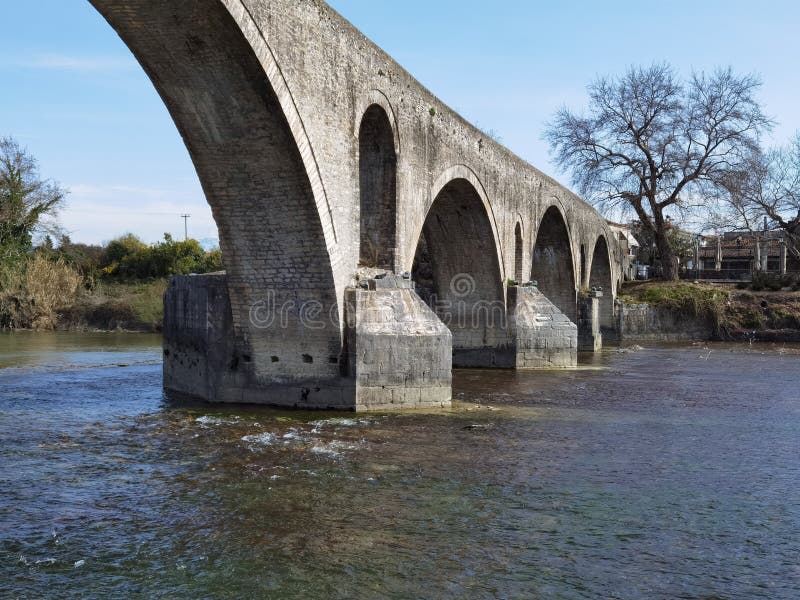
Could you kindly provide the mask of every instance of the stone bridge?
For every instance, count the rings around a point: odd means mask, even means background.
[[[454,113],[322,0],[90,0],[131,49],[165,102],[187,146],[218,227],[226,274],[174,279],[165,299],[165,387],[212,401],[258,403],[315,408],[375,409],[446,405],[450,402],[451,366],[525,368],[574,366],[578,347],[597,349],[601,328],[614,330],[614,298],[621,273],[622,252],[606,223],[593,208]]]

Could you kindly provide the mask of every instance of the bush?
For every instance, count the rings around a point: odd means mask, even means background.
[[[795,275],[782,275],[775,273],[766,273],[760,272],[754,274],[750,288],[754,291],[761,291],[765,290],[776,291],[780,291],[785,288],[789,288],[796,289],[800,283],[800,279]]]
[[[35,254],[29,258],[21,269],[14,275],[5,291],[0,294],[0,327],[44,329],[54,329],[57,323],[58,312],[70,306],[75,300],[82,285],[83,279],[77,271],[60,259],[52,260],[42,254]]]
[[[218,250],[206,253],[197,240],[175,241],[169,234],[165,234],[163,242],[148,246],[135,236],[129,234],[110,242],[100,263],[101,273],[105,276],[123,280],[146,280],[164,278],[174,275],[199,274],[222,270],[222,253]]]
[[[163,297],[168,285],[166,280],[161,279],[148,282],[99,282],[91,294],[84,294],[64,315],[61,326],[76,329],[90,329],[113,330],[118,329],[138,331],[160,331],[163,320]]]

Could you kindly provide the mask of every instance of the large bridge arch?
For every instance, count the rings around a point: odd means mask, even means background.
[[[465,178],[454,178],[438,189],[418,236],[412,272],[420,294],[431,306],[453,334],[453,361],[455,366],[464,367],[501,366],[497,348],[505,346],[506,337],[505,292],[498,240],[486,202],[473,183]]]
[[[553,203],[545,212],[537,230],[532,260],[531,279],[538,281],[540,290],[565,315],[573,322],[577,322],[577,294],[575,268],[571,238],[568,226],[561,209]]]
[[[314,327],[308,327],[308,306],[320,307],[325,315],[341,316],[341,303],[331,259],[337,245],[336,231],[314,153],[285,81],[268,45],[243,3],[238,0],[130,0],[125,2],[90,0],[97,9],[122,38],[146,72],[167,107],[189,151],[216,222],[225,264],[235,340],[229,363],[230,378],[247,387],[246,381],[292,383],[304,377],[315,381],[338,377],[342,334],[336,319],[314,318]]]

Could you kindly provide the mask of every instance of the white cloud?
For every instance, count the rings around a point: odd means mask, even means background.
[[[42,54],[31,58],[15,60],[4,60],[0,65],[6,67],[36,69],[46,69],[68,71],[96,72],[101,71],[120,71],[136,69],[138,65],[133,57],[95,56],[75,56],[56,54]]]

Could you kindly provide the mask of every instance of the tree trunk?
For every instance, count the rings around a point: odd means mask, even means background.
[[[671,281],[677,280],[679,275],[678,268],[678,260],[666,235],[662,232],[656,232],[655,239],[659,257],[659,263],[661,267],[662,275],[662,279]]]

